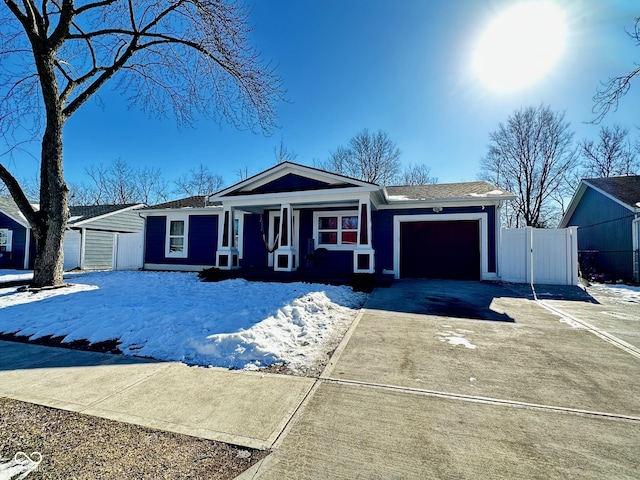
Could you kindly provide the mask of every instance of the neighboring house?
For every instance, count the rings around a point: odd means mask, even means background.
[[[614,280],[620,279],[640,281],[638,265],[640,226],[640,176],[632,176],[586,179],[582,180],[570,203],[567,211],[560,223],[560,227],[578,226],[578,248],[583,275],[591,273],[604,275]]]
[[[146,218],[144,268],[160,270],[197,270],[215,266],[221,269],[240,269],[268,272],[321,271],[339,274],[362,273],[390,273],[396,278],[419,277],[477,279],[498,279],[498,253],[500,233],[500,209],[504,201],[514,199],[513,195],[484,182],[385,187],[290,162],[284,162],[208,197],[198,196],[146,208],[141,212]]]
[[[64,270],[79,268],[90,270],[112,269],[119,234],[142,232],[144,225],[144,220],[138,213],[143,204],[121,205],[75,206],[70,207],[70,217],[65,234],[64,248]],[[12,199],[8,197],[0,197],[0,260],[0,268],[23,269],[32,269],[36,253],[36,247],[32,229]]]

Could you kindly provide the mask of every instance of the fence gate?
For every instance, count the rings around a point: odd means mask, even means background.
[[[137,233],[119,233],[115,234],[114,243],[114,253],[113,270],[137,270],[143,268],[144,236],[142,231]]]
[[[518,283],[577,285],[578,279],[577,226],[563,229],[538,229],[531,227],[521,229],[502,229],[501,234],[500,275],[503,281]]]

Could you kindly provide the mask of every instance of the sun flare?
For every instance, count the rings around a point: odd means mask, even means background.
[[[540,80],[553,68],[563,53],[566,33],[565,15],[562,9],[550,1],[533,1],[517,4],[503,12],[490,23],[478,41],[474,55],[473,64],[476,75],[489,89],[497,91],[510,91],[522,89]]]

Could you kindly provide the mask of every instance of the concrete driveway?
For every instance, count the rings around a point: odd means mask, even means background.
[[[638,478],[640,463],[640,351],[625,348],[575,321],[581,318],[591,325],[610,326],[610,338],[622,329],[629,345],[638,337],[638,328],[631,323],[607,324],[611,319],[632,322],[627,304],[616,315],[606,315],[616,309],[577,289],[547,288],[533,301],[530,289],[486,283],[442,281],[400,281],[388,289],[376,290],[301,410],[293,420],[276,451],[242,478],[352,479],[461,478]]]

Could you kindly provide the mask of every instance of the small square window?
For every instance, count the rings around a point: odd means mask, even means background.
[[[343,231],[342,234],[342,244],[357,244],[357,231]]]
[[[337,241],[338,237],[336,232],[320,232],[319,237],[319,243],[322,244],[336,245],[338,243]]]
[[[321,217],[319,218],[318,227],[321,231],[322,230],[332,229],[333,230],[337,229],[338,223],[338,217]]]
[[[358,217],[356,216],[346,216],[342,217],[342,229],[345,230],[357,230],[358,226]]]

